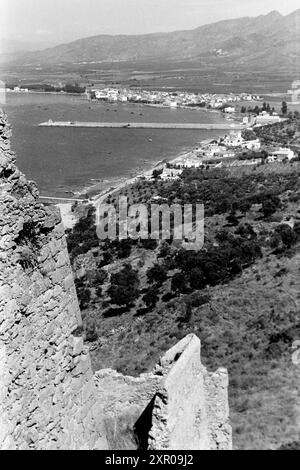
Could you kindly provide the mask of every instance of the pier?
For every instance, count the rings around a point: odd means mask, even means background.
[[[40,127],[59,127],[82,128],[108,128],[141,129],[183,129],[188,130],[192,129],[207,130],[240,130],[245,129],[246,126],[242,124],[229,122],[225,123],[157,123],[135,122],[125,123],[127,122],[77,122],[79,121],[71,122],[50,121],[39,124]]]

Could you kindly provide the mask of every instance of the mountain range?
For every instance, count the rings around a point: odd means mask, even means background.
[[[189,30],[166,33],[158,33],[142,35],[101,35],[78,40],[40,51],[25,53],[17,57],[10,56],[5,59],[21,65],[46,65],[71,64],[128,61],[187,61],[214,65],[224,64],[228,66],[258,70],[268,68],[274,70],[288,67],[294,69],[300,68],[300,9],[284,17],[277,11],[256,17],[248,17],[223,21],[199,27],[193,30]]]

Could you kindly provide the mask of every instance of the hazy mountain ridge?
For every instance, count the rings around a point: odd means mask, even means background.
[[[264,66],[275,67],[288,65],[293,66],[299,64],[300,38],[300,9],[285,17],[275,11],[268,14],[253,18],[249,17],[223,21],[216,23],[202,26],[193,30],[132,36],[119,35],[115,36],[103,35],[86,38],[37,52],[24,54],[16,60],[19,65],[25,64],[40,65],[46,64],[50,65],[86,62],[148,60],[167,60],[172,61],[179,60],[204,61],[213,65],[225,63],[240,66]],[[215,53],[221,50],[220,54]]]

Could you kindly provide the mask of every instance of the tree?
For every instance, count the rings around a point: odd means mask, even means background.
[[[267,151],[264,149],[260,152],[260,153],[263,163],[265,163],[269,155]]]
[[[167,271],[164,266],[161,265],[157,263],[151,268],[147,271],[147,274],[148,282],[152,284],[157,283],[155,284],[162,285],[167,279]]]
[[[186,276],[182,273],[176,273],[173,277],[172,279],[171,288],[173,292],[178,293],[182,293],[186,292],[187,288],[187,283]]]
[[[87,308],[91,299],[91,294],[90,290],[84,287],[83,288],[79,288],[77,291],[78,298],[80,303],[80,309],[83,310]]]
[[[116,247],[117,251],[117,255],[119,259],[122,259],[127,258],[130,256],[132,248],[132,241],[129,239],[125,239],[123,240],[116,240],[114,244]]]
[[[163,169],[157,170],[159,169],[154,169],[152,175],[154,179],[156,179],[163,173]]]
[[[149,288],[145,294],[142,299],[145,303],[147,307],[152,309],[153,308],[155,307],[159,299],[159,290],[157,286],[153,286]]]
[[[284,100],[282,103],[282,109],[281,107],[282,113],[282,114],[286,115],[288,110],[288,107],[286,102]]]
[[[239,223],[239,221],[237,217],[236,218],[236,213],[233,211],[231,211],[227,217],[227,219],[226,219],[228,223],[229,224],[233,226],[237,226]]]
[[[251,140],[255,140],[257,137],[253,130],[249,129],[244,129],[242,132],[242,136],[244,140],[250,141]]]
[[[257,235],[253,228],[250,224],[246,223],[245,224],[239,225],[235,232],[236,235],[240,235],[241,237],[246,238],[249,240],[255,240],[257,239]]]
[[[85,326],[84,330],[85,334],[85,340],[88,342],[93,342],[97,340],[98,338],[98,336],[96,324],[95,320],[90,318],[91,317],[87,317],[85,321]]]
[[[95,274],[94,282],[98,284],[103,284],[107,279],[108,275],[106,271],[102,269],[99,269]]]
[[[250,200],[246,199],[239,201],[239,210],[244,214],[245,214],[249,211],[250,211],[252,204]]]
[[[296,243],[297,239],[297,235],[291,227],[287,224],[282,224],[278,226],[277,226],[271,238],[271,247],[276,249],[281,248],[282,250],[286,249],[290,249],[294,243]]]
[[[140,283],[137,271],[133,270],[132,266],[129,264],[125,264],[122,270],[117,273],[111,275],[111,285],[109,289],[108,288],[108,293],[111,299],[111,303],[115,304],[119,306],[130,306],[138,298],[140,294],[139,287]]]
[[[262,204],[262,210],[265,218],[269,217],[276,212],[276,211],[280,204],[280,199],[276,196],[272,196],[274,197],[270,197],[264,200]]]
[[[96,289],[96,293],[95,291],[97,298],[101,298],[103,294],[103,290],[102,286],[98,286]]]
[[[161,245],[160,247],[158,256],[161,258],[165,258],[171,255],[171,248],[169,244],[164,241]]]
[[[189,277],[190,285],[192,289],[199,290],[204,288],[205,286],[204,277],[203,272],[201,268],[195,268],[191,270]]]
[[[152,240],[149,238],[145,239],[140,239],[139,242],[142,247],[147,250],[151,250],[154,251],[157,247],[157,240]]]

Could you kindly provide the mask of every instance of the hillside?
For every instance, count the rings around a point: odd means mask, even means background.
[[[99,241],[96,234],[93,207],[88,208],[83,216],[68,235],[68,246],[76,279],[75,283],[83,314],[85,339],[89,343],[95,369],[112,367],[123,373],[134,376],[151,369],[162,353],[187,334],[194,333],[201,339],[203,356],[208,367],[213,370],[219,362],[228,368],[230,380],[229,393],[234,449],[260,449],[299,448],[300,370],[292,361],[293,345],[300,335],[299,311],[300,197],[300,167],[299,158],[289,163],[218,169],[187,169],[176,181],[162,181],[158,177],[151,181],[140,181],[108,196],[107,203],[118,205],[118,196],[127,196],[130,204],[145,203],[159,199],[169,204],[205,203],[205,246],[199,251],[186,251],[180,241],[173,239],[167,243],[148,240]],[[256,129],[263,142],[275,142],[279,145],[293,145],[296,151],[300,121],[297,113],[283,123]]]
[[[112,367],[123,373],[135,376],[151,369],[163,352],[189,333],[195,333],[200,337],[206,365],[212,370],[220,362],[228,368],[230,379],[229,393],[234,445],[235,449],[276,449],[299,441],[299,369],[291,361],[293,342],[299,338],[299,252],[300,244],[299,183],[300,167],[298,161],[288,164],[266,165],[234,171],[186,170],[181,180],[173,182],[139,182],[123,191],[131,203],[148,202],[155,194],[168,199],[168,203],[197,201],[205,203],[205,244],[203,250],[186,252],[176,240],[162,244],[152,240],[130,240],[100,243],[97,239],[92,208],[79,222],[69,234],[68,241],[84,322],[84,335],[90,346],[95,369]],[[107,202],[116,203],[117,194]]]
[[[271,69],[289,67],[296,70],[299,63],[300,29],[299,31],[300,9],[285,17],[275,11],[264,16],[235,19],[202,26],[193,30],[131,36],[116,36],[102,35],[79,40],[39,52],[24,54],[22,58],[18,58],[16,64],[21,65],[27,64],[38,65],[79,64],[83,62],[90,63],[94,62],[143,61],[177,61],[184,60],[214,66],[234,66],[242,68],[254,68],[267,67]]]

